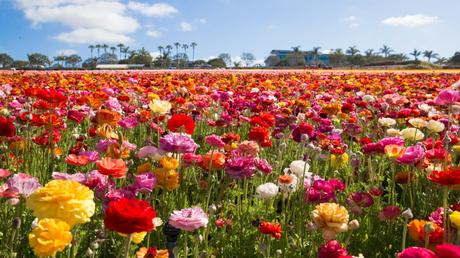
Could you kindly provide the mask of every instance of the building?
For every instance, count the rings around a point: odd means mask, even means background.
[[[330,64],[330,59],[328,54],[320,53],[319,52],[319,56],[315,56],[313,51],[300,51],[304,54],[305,61],[308,66],[321,66],[319,65],[325,66],[329,66]],[[293,50],[272,50],[269,55],[272,55],[277,56],[280,60],[281,61],[286,61],[288,57],[289,54],[293,52]]]

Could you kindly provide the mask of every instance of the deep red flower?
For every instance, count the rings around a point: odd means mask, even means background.
[[[272,145],[272,143],[270,139],[270,133],[267,128],[263,127],[253,127],[250,131],[248,135],[249,140],[252,140],[257,142],[263,147],[271,147]]]
[[[83,121],[85,117],[86,117],[84,113],[74,110],[69,110],[67,116],[68,119],[73,121],[77,123],[79,123]]]
[[[62,93],[56,90],[50,89],[40,89],[37,94],[36,96],[40,99],[45,101],[52,107],[64,107],[66,103],[67,99],[67,97]]]
[[[3,116],[0,116],[0,136],[13,137],[15,134],[15,127],[11,118],[7,118]]]
[[[282,232],[281,226],[282,225],[273,223],[267,222],[261,222],[259,226],[259,232],[263,234],[269,234],[273,237],[279,239],[281,238]]]
[[[168,122],[167,127],[171,132],[178,132],[183,131],[191,135],[194,133],[195,125],[195,123],[193,119],[189,116],[182,114],[176,114],[171,117]]]
[[[257,116],[252,116],[249,123],[254,126],[255,126],[268,127],[266,128],[273,127],[275,124],[275,118],[273,114],[267,113],[263,113]]]
[[[104,221],[105,226],[109,229],[120,233],[129,234],[141,232],[147,232],[152,231],[155,227],[152,220],[156,217],[156,212],[147,201],[135,199],[122,198],[118,200],[110,202],[106,211]]]
[[[458,185],[460,185],[460,167],[450,167],[443,171],[433,171],[428,177],[429,180],[433,182],[444,186],[451,187]]]

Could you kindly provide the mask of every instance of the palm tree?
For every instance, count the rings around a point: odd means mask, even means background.
[[[384,56],[386,59],[392,51],[393,53],[393,50],[389,47],[385,45],[384,44],[382,48],[380,48],[381,53],[385,55]]]
[[[187,53],[187,49],[189,48],[188,44],[183,44],[182,47],[184,50],[184,55],[185,53],[184,58],[185,60],[187,58],[188,60]]]
[[[97,49],[97,55],[99,59],[100,54],[100,50],[101,46],[102,45],[98,44],[95,46]]]
[[[176,69],[179,65],[179,59],[178,57],[179,53],[178,55],[179,47],[182,45],[178,42],[174,43],[174,45],[176,49],[176,60],[177,64],[176,65]]]
[[[360,50],[358,50],[356,46],[350,46],[346,51],[346,53],[353,57],[354,56],[360,52]]]
[[[415,49],[410,53],[409,54],[413,56],[414,56],[414,60],[417,61],[418,59],[418,55],[419,57],[422,53],[422,52],[416,49]]]
[[[108,53],[107,52],[107,48],[110,47],[106,44],[104,44],[100,47],[104,49],[104,54]]]
[[[373,54],[374,50],[373,49],[369,49],[364,52],[366,56],[367,57],[371,57],[374,53]]]
[[[195,48],[197,47],[197,43],[193,42],[190,44],[190,45],[192,49],[192,62],[194,62],[194,56]]]
[[[95,47],[96,46],[91,45],[90,44],[88,48],[90,49],[90,54],[92,60],[93,57],[93,51]]]
[[[298,45],[290,48],[294,51],[292,52],[300,52],[300,47],[302,46]]]
[[[320,47],[313,47],[313,52],[314,62],[316,65],[319,58],[319,50],[322,48]]]
[[[437,59],[434,63],[439,65],[443,65],[447,63],[449,60],[447,58],[443,57],[438,57],[435,59]]]
[[[129,46],[127,46],[123,48],[124,58],[125,60],[127,57],[127,55],[129,51]]]
[[[122,49],[125,47],[124,44],[120,43],[116,46],[119,48],[119,58],[121,61],[122,57],[122,55],[121,57],[122,53]]]
[[[423,52],[423,56],[427,58],[428,60],[429,63],[431,59],[432,58],[437,58],[438,56],[438,54],[433,52],[432,50],[427,50]]]
[[[111,52],[112,50],[112,55],[116,55],[115,54],[116,47],[112,46],[113,47],[110,47]]]

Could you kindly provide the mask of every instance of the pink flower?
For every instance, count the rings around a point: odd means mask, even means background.
[[[183,155],[183,159],[186,166],[190,166],[196,164],[200,164],[198,163],[202,162],[203,158],[201,155],[199,155],[191,153],[186,153]]]
[[[90,162],[94,162],[100,159],[99,153],[96,151],[80,151],[79,154],[80,156],[84,156],[88,157],[88,158]]]
[[[447,90],[442,90],[435,99],[435,104],[440,105],[451,105],[453,104],[460,99],[460,97],[457,91],[449,90],[451,89],[445,89]]]
[[[271,165],[270,165],[266,159],[256,158],[254,161],[255,166],[261,171],[265,174],[270,174],[272,171],[273,170]]]
[[[157,148],[153,146],[145,146],[141,148],[137,154],[138,158],[142,159],[144,158],[156,156],[162,156],[163,154],[163,152]]]
[[[0,169],[0,179],[6,178],[7,177],[11,175],[10,171],[7,169]]]
[[[422,159],[423,159],[425,153],[423,147],[419,145],[415,145],[407,148],[406,149],[404,153],[398,158],[395,160],[399,163],[404,164],[414,164]]]
[[[436,246],[436,250],[439,257],[440,258],[456,258],[460,257],[460,246],[453,245],[451,244],[445,243]]]
[[[84,174],[80,173],[70,174],[57,172],[53,172],[52,174],[52,178],[54,179],[61,180],[68,180],[78,182],[84,184],[86,181],[86,177]]]
[[[254,158],[251,156],[236,156],[231,158],[226,161],[225,170],[226,174],[230,177],[236,179],[240,179],[252,177],[254,175],[256,168],[254,162]]]
[[[358,206],[362,208],[366,208],[372,206],[374,202],[373,198],[372,197],[369,193],[365,192],[354,192],[356,193],[352,193],[347,199],[347,203],[351,206]]]
[[[17,192],[22,195],[22,196],[27,197],[33,193],[37,188],[41,187],[40,183],[38,182],[37,178],[34,177],[30,175],[22,173],[18,173],[14,175],[7,181],[9,188]]]
[[[248,155],[257,156],[259,151],[259,146],[257,142],[253,141],[242,141],[238,146],[237,151],[242,155]]]
[[[142,192],[151,192],[154,187],[156,186],[157,182],[157,180],[154,174],[150,172],[149,172],[141,174],[135,176],[135,181],[134,185],[136,194],[137,193]]]
[[[420,247],[411,247],[407,248],[400,253],[398,254],[398,258],[438,258],[438,257],[435,253],[428,249]]]
[[[401,211],[399,207],[391,205],[384,207],[378,216],[380,220],[386,221],[384,220],[393,221],[400,215]]]
[[[444,208],[440,207],[430,214],[429,219],[432,222],[440,226],[443,226],[443,209]]]
[[[136,127],[138,124],[139,123],[137,118],[135,117],[129,116],[131,117],[127,117],[119,121],[118,123],[122,128],[129,129]]]
[[[348,254],[347,250],[336,240],[331,240],[326,243],[320,246],[319,250],[318,251],[318,258],[339,258],[345,256],[349,255]]]
[[[385,137],[379,141],[379,144],[383,145],[383,147],[387,146],[388,145],[394,145],[403,146],[404,144],[404,140],[402,138],[398,137]]]
[[[202,209],[198,207],[192,208],[187,208],[180,210],[174,210],[169,219],[169,224],[178,229],[188,231],[192,231],[201,227],[205,227],[208,223],[208,217],[206,213]]]
[[[206,144],[207,144],[219,149],[223,148],[225,145],[225,144],[222,140],[220,136],[216,135],[208,135],[210,136],[206,136],[205,139]]]

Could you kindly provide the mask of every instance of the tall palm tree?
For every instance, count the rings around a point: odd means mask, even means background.
[[[414,56],[414,60],[417,61],[418,59],[418,55],[419,57],[422,53],[422,52],[416,49],[415,49],[410,53],[409,54],[413,56]]]
[[[116,46],[119,48],[119,58],[121,61],[122,57],[122,55],[121,57],[122,53],[122,49],[125,47],[124,44],[120,43]]]
[[[127,46],[123,48],[124,58],[125,59],[127,59],[127,55],[129,51],[129,46]]]
[[[427,58],[428,62],[430,62],[431,58],[437,58],[438,56],[438,54],[431,50],[427,50],[423,52],[423,56]]]
[[[346,53],[350,55],[350,56],[354,56],[360,52],[360,50],[358,50],[356,46],[350,46],[346,51]]]
[[[111,52],[112,50],[112,55],[116,55],[115,54],[116,47],[112,46],[113,47],[110,47]]]
[[[197,43],[193,42],[190,44],[190,45],[192,49],[192,62],[194,62],[194,56],[195,48],[197,47]]]
[[[104,49],[104,54],[108,53],[107,52],[107,48],[110,47],[106,44],[104,44],[100,47]]]
[[[300,47],[302,46],[299,45],[295,46],[291,47],[291,48],[293,51],[294,52],[300,52]]]
[[[97,50],[97,56],[99,59],[100,55],[100,50],[101,46],[102,45],[98,44],[95,46]]]
[[[184,59],[187,58],[188,60],[187,54],[187,50],[189,47],[189,45],[187,44],[183,44],[182,47],[184,50],[184,55],[185,53]]]
[[[88,49],[89,47],[90,50],[90,54],[92,60],[93,57],[93,51],[95,47],[94,45],[89,45]]]
[[[370,57],[374,54],[374,50],[373,49],[369,49],[364,52],[366,56],[366,57]]]
[[[380,50],[382,54],[383,54],[386,59],[392,51],[393,53],[393,50],[389,47],[387,45],[383,45],[382,49],[381,47]]]
[[[319,49],[320,51],[321,47],[313,47],[313,51],[314,63],[317,64],[319,57]]]
[[[179,53],[178,55],[179,47],[182,45],[178,42],[174,43],[174,45],[176,49],[176,60],[177,64],[176,65],[176,69],[179,65],[179,59],[178,57]]]

